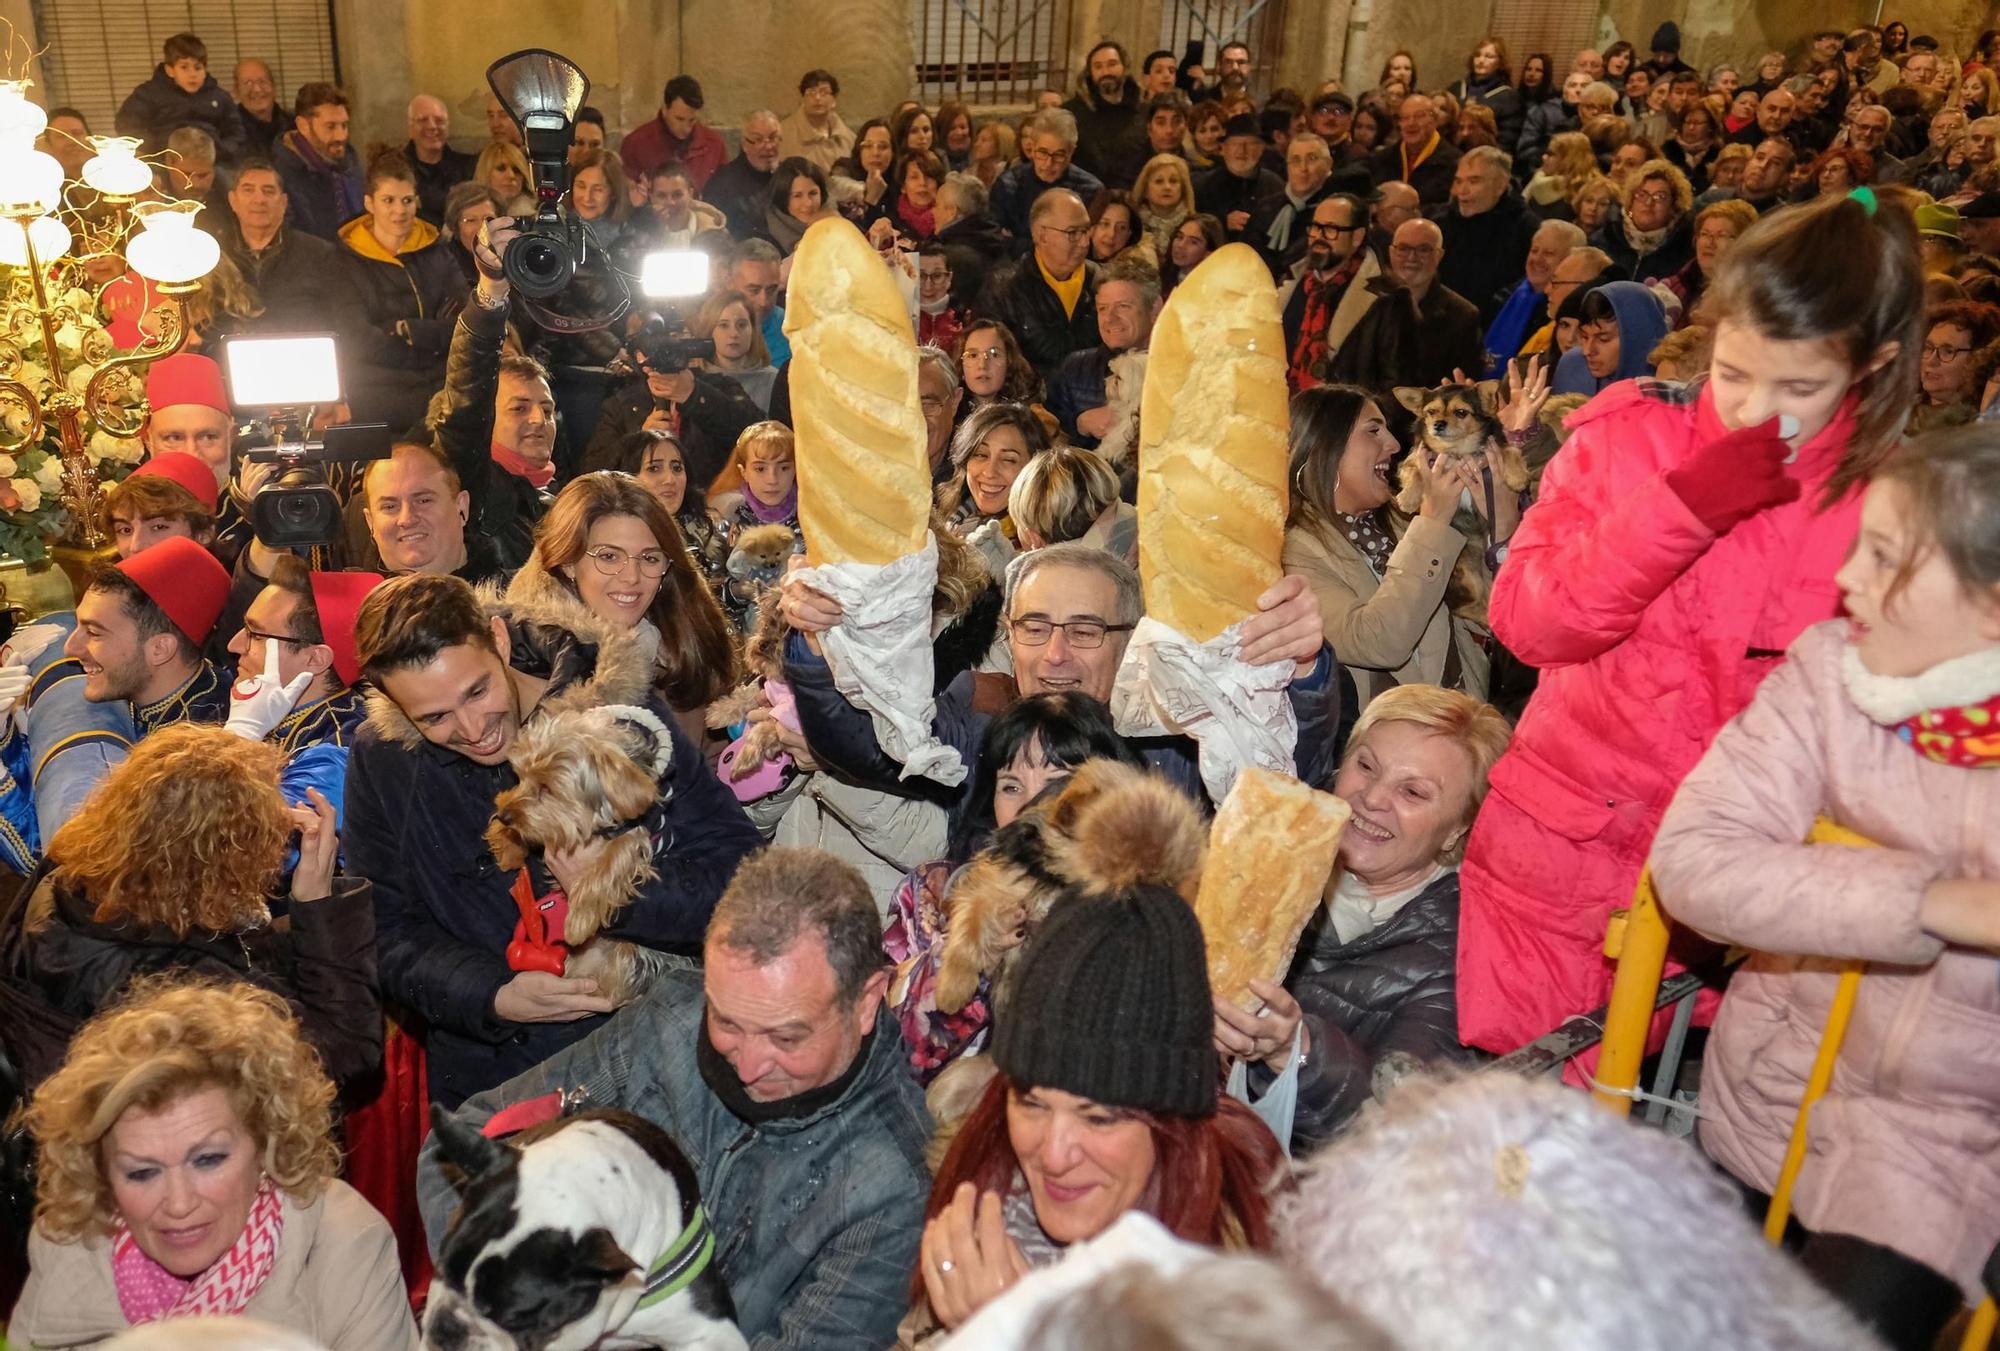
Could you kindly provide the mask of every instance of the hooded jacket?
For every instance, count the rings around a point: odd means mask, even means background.
[[[132,90],[116,112],[114,126],[118,135],[140,137],[144,142],[143,153],[156,154],[164,150],[170,133],[182,127],[195,127],[207,133],[216,144],[218,164],[230,168],[245,154],[245,135],[236,103],[210,74],[198,90],[188,94],[169,75],[163,62],[157,66],[149,79]]]
[[[1620,337],[1619,362],[1611,375],[1601,379],[1591,374],[1580,342],[1561,357],[1552,384],[1552,393],[1594,395],[1618,381],[1647,376],[1653,373],[1647,356],[1670,329],[1663,304],[1648,288],[1635,282],[1617,281],[1590,288],[1607,298],[1616,314]]]
[[[1087,69],[1077,75],[1074,95],[1061,106],[1075,118],[1079,130],[1074,162],[1085,171],[1110,184],[1110,173],[1144,150],[1146,142],[1146,108],[1137,82],[1127,76],[1119,103],[1103,102]]]
[[[428,1024],[430,1095],[449,1107],[547,1058],[606,1021],[599,1015],[568,1023],[511,1024],[494,1014],[493,997],[515,974],[504,959],[518,912],[510,893],[515,875],[500,869],[483,835],[498,794],[518,782],[510,765],[485,766],[427,741],[391,699],[371,693],[370,722],[353,747],[347,786],[347,856],[350,870],[374,883],[382,991],[414,1009]],[[714,779],[700,753],[676,728],[661,795],[667,814],[653,858],[658,870],[606,932],[655,949],[699,944],[713,905],[741,859],[761,843],[733,797]],[[550,680],[548,691],[523,720],[616,703],[641,705],[672,725],[672,716],[651,692],[655,648],[636,630],[618,630],[598,620],[580,604],[502,602],[488,592],[483,603],[509,629],[513,669]]]
[[[590,1107],[629,1110],[669,1132],[693,1166],[716,1239],[715,1260],[736,1308],[738,1328],[759,1351],[876,1351],[891,1344],[907,1304],[931,1185],[922,1152],[931,1127],[922,1092],[908,1071],[896,1023],[881,1009],[836,1095],[801,1114],[754,1122],[736,1114],[709,1086],[700,1066],[706,1007],[698,974],[666,971],[648,994],[571,1047],[463,1107],[460,1118],[482,1124],[504,1106],[572,1089],[582,1089]],[[425,1146],[416,1186],[434,1252],[458,1200],[442,1174],[434,1136]]]
[[[393,255],[374,237],[366,214],[348,221],[338,229],[338,285],[352,308],[353,321],[342,335],[350,386],[347,393],[359,421],[388,421],[393,434],[423,420],[431,394],[441,384],[454,321],[470,290],[442,243],[437,227],[417,218],[401,247]],[[397,332],[405,327],[407,340]]]
[[[1828,1092],[1808,1116],[1807,1158],[1794,1194],[1797,1219],[1810,1231],[1850,1234],[1880,1243],[1957,1280],[1971,1302],[1981,1299],[1980,1270],[2000,1238],[2000,964],[1991,952],[1946,945],[1923,930],[1918,918],[1924,891],[1933,879],[2000,876],[2000,774],[1934,763],[1860,709],[1848,689],[1844,626],[1836,621],[1807,629],[1743,713],[1724,728],[1672,800],[1651,857],[1661,900],[1676,920],[1711,938],[1756,950],[1729,984],[1703,1063],[1701,1143],[1733,1175],[1768,1193],[1776,1179],[1839,977],[1833,958],[1869,960]],[[1882,847],[1799,846],[1809,823],[1823,813]],[[1982,698],[1997,675],[1988,668]]]
[[[1679,782],[1804,627],[1836,615],[1841,601],[1833,579],[1857,530],[1858,492],[1823,510],[1819,500],[1846,447],[1854,421],[1847,408],[1784,468],[1803,489],[1799,500],[1762,511],[1718,537],[1667,486],[1665,475],[1725,432],[1707,388],[1638,380],[1618,382],[1568,417],[1569,438],[1544,473],[1539,498],[1511,540],[1490,604],[1491,627],[1506,649],[1540,671],[1539,684],[1507,751],[1496,764],[1462,864],[1458,986],[1460,1032],[1468,1044],[1505,1054],[1608,998],[1614,968],[1602,953],[1606,916],[1628,903],[1660,820]]]
[[[281,1195],[283,1229],[270,1274],[245,1306],[243,1316],[280,1326],[332,1351],[418,1351],[419,1341],[389,1224],[359,1193],[342,1181],[332,1180],[318,1200],[302,1205],[288,1194]],[[29,1236],[29,1275],[7,1329],[17,1344],[55,1350],[99,1346],[130,1330],[117,1294],[108,1234],[69,1244],[54,1244],[37,1229]]]
[[[1515,178],[1524,183],[1539,170],[1550,141],[1556,133],[1580,129],[1580,119],[1578,107],[1565,101],[1559,96],[1545,101],[1528,110],[1524,117],[1520,137],[1515,149]]]

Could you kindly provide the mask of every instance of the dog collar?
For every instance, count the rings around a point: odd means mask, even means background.
[[[698,1204],[689,1223],[648,1272],[638,1309],[648,1309],[687,1289],[708,1267],[714,1255],[715,1239],[702,1206]]]

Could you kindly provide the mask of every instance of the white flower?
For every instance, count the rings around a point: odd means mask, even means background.
[[[90,380],[95,373],[96,368],[90,364],[79,362],[70,369],[67,382],[69,391],[80,398],[84,395]]]
[[[63,462],[59,456],[49,455],[34,473],[33,478],[45,493],[53,494],[60,491],[62,480]]]
[[[17,461],[12,455],[0,454],[0,478],[11,478],[17,473]]]
[[[108,460],[135,466],[144,457],[145,449],[143,442],[137,439],[117,438],[105,431],[98,431],[92,435],[88,444],[88,452],[95,460]]]
[[[74,323],[64,325],[57,330],[56,337],[59,350],[64,357],[73,359],[81,353],[84,337],[84,330]]]
[[[52,382],[52,377],[48,369],[39,363],[32,361],[24,361],[19,378],[21,382],[39,394],[48,390]]]
[[[11,485],[20,502],[20,511],[32,512],[40,508],[43,494],[41,486],[29,478],[14,478]]]

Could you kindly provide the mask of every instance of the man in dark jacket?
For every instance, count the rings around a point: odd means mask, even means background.
[[[420,94],[411,99],[407,112],[409,140],[403,151],[415,175],[420,216],[434,225],[443,226],[445,201],[452,186],[474,177],[476,156],[452,149],[449,144],[450,118],[446,104],[434,95]]]
[[[1261,167],[1265,143],[1256,117],[1245,114],[1230,118],[1225,125],[1221,164],[1203,174],[1196,184],[1196,209],[1214,216],[1223,223],[1228,240],[1241,240],[1255,212],[1266,202],[1284,195],[1286,180]]]
[[[1482,331],[1477,307],[1437,280],[1443,252],[1442,234],[1434,222],[1417,218],[1398,227],[1389,254],[1389,276],[1367,283],[1374,300],[1331,357],[1327,380],[1386,390],[1401,386],[1433,387],[1447,379],[1455,368],[1473,374],[1483,369]]]
[[[242,331],[305,332],[317,327],[342,327],[334,313],[345,304],[332,284],[337,249],[323,239],[286,227],[288,199],[276,168],[267,159],[245,159],[227,196],[231,215],[220,235],[223,251],[257,292],[264,314],[241,325]]]
[[[429,1094],[449,1108],[530,1068],[599,1027],[613,1008],[592,982],[512,966],[509,953],[521,915],[514,875],[499,869],[484,836],[498,795],[519,782],[508,758],[525,725],[549,712],[632,704],[656,718],[669,750],[655,807],[632,827],[649,831],[656,876],[642,885],[605,932],[645,947],[693,949],[729,876],[760,838],[653,691],[653,653],[638,630],[606,624],[581,605],[482,604],[470,586],[454,578],[417,575],[388,581],[368,596],[355,626],[361,672],[374,684],[370,725],[358,737],[349,763],[344,839],[349,871],[374,884],[379,964],[384,994],[413,1008],[428,1026]],[[566,891],[594,860],[597,844],[546,859],[548,876]]]
[[[580,1090],[591,1107],[627,1110],[665,1130],[687,1155],[718,1241],[714,1260],[733,1300],[736,1326],[761,1351],[874,1351],[893,1344],[906,1310],[931,1185],[922,1154],[932,1128],[896,1022],[883,1006],[888,974],[881,955],[880,922],[864,880],[849,865],[815,849],[773,848],[742,865],[714,909],[700,973],[667,972],[648,993],[590,1035],[530,1071],[466,1104],[458,1120],[480,1127],[503,1108]],[[446,1157],[464,1167],[447,1139],[433,1134],[417,1171],[419,1200],[434,1251],[458,1202],[440,1164]]]
[[[1650,42],[1650,57],[1644,66],[1654,74],[1655,79],[1669,78],[1681,73],[1691,73],[1693,68],[1680,59],[1682,40],[1677,24],[1670,21],[1661,23],[1655,31]]]
[[[733,378],[720,372],[684,370],[670,374],[651,373],[606,397],[596,426],[580,460],[579,473],[610,469],[631,470],[621,461],[622,443],[629,434],[641,430],[656,408],[669,408],[678,418],[691,491],[705,491],[726,464],[741,432],[766,416]]]
[[[1101,344],[1066,356],[1048,383],[1046,406],[1073,445],[1094,449],[1116,423],[1119,411],[1109,406],[1106,389],[1113,359],[1122,352],[1144,350],[1162,305],[1157,273],[1148,268],[1130,268],[1121,259],[1110,264],[1101,276],[1094,299]]]
[[[1510,186],[1511,158],[1495,147],[1483,146],[1466,152],[1458,164],[1452,188],[1452,203],[1433,216],[1443,235],[1444,256],[1438,274],[1441,283],[1480,306],[1482,324],[1491,321],[1507,291],[1523,274],[1529,246],[1540,223]]]
[[[1587,72],[1572,70],[1564,79],[1560,97],[1539,103],[1527,111],[1516,153],[1517,170],[1524,181],[1540,168],[1550,140],[1559,132],[1581,129],[1580,102],[1592,79]]]
[[[291,125],[290,108],[277,102],[274,78],[268,64],[255,58],[238,60],[233,77],[232,94],[238,106],[239,119],[245,134],[245,155],[269,158],[275,151],[278,139]]]
[[[731,236],[740,241],[764,230],[770,184],[780,161],[783,133],[779,117],[768,109],[752,112],[743,123],[740,154],[717,170],[702,191],[702,200],[724,212]]]
[[[1013,239],[1016,256],[1026,254],[1032,246],[1030,238],[1030,212],[1043,194],[1058,188],[1066,189],[1086,202],[1105,186],[1099,178],[1074,164],[1079,131],[1075,117],[1064,108],[1043,108],[1028,119],[1021,132],[1021,160],[1005,169],[993,182],[989,204],[994,218]]]
[[[332,84],[316,82],[301,87],[294,105],[294,126],[281,137],[273,159],[289,199],[288,216],[295,229],[332,241],[341,225],[364,210],[361,166],[349,146],[350,113],[348,96]]]
[[[1263,200],[1244,231],[1242,240],[1256,248],[1276,277],[1284,275],[1307,252],[1307,228],[1317,204],[1335,189],[1332,179],[1332,161],[1326,146],[1317,136],[1306,134],[1293,138],[1287,147],[1285,188],[1277,195]]]
[[[974,173],[952,172],[939,187],[934,213],[935,241],[944,247],[953,274],[952,305],[962,309],[969,308],[987,278],[996,270],[1005,266],[1009,256],[1009,241],[990,214],[988,188]]]
[[[1006,612],[1017,694],[1080,693],[1107,703],[1133,627],[1143,615],[1137,571],[1107,552],[1075,541],[1034,550],[1031,562],[1011,572]],[[840,606],[791,575],[783,585],[783,614],[793,630],[785,648],[785,676],[797,695],[801,729],[820,764],[847,779],[891,793],[952,804],[960,793],[921,776],[900,777],[901,766],[880,751],[869,716],[842,697],[818,648],[817,634],[842,621]],[[1298,724],[1295,759],[1299,778],[1310,785],[1328,786],[1353,709],[1352,684],[1325,646],[1320,608],[1304,578],[1286,577],[1264,594],[1262,611],[1244,621],[1239,655],[1253,664],[1289,659],[1296,664],[1288,693]],[[979,780],[978,747],[995,711],[974,699],[975,676],[967,672],[938,696],[932,733],[961,754],[971,782]],[[1176,736],[1138,739],[1132,743],[1154,769],[1198,798],[1205,796],[1192,739]]]
[[[179,127],[192,126],[207,132],[216,145],[221,164],[233,165],[244,153],[244,133],[235,101],[208,72],[207,51],[200,38],[183,32],[165,40],[163,61],[147,81],[134,89],[117,111],[114,124],[119,135],[140,137],[144,153],[157,153],[165,148],[167,137]]]
[[[1010,270],[996,274],[989,284],[982,310],[1009,325],[1027,359],[1046,380],[1065,356],[1099,342],[1093,302],[1098,270],[1088,259],[1090,220],[1083,201],[1075,193],[1061,189],[1044,193],[1034,205],[1029,226],[1033,252],[1018,260]]]
[[[1145,142],[1145,112],[1138,84],[1128,76],[1126,56],[1119,42],[1101,40],[1087,55],[1084,69],[1077,78],[1077,93],[1061,106],[1075,118],[1078,131],[1074,160],[1080,168],[1115,186],[1130,186],[1111,179],[1111,172],[1129,162],[1135,150]]]
[[[1449,199],[1460,151],[1438,129],[1436,109],[1428,98],[1405,98],[1398,116],[1398,137],[1377,152],[1370,165],[1375,182],[1402,181],[1414,188],[1425,208],[1440,206]]]
[[[1112,167],[1106,181],[1114,186],[1129,187],[1135,184],[1141,171],[1156,156],[1165,155],[1186,159],[1185,141],[1187,110],[1185,97],[1176,92],[1150,99],[1146,105],[1143,140],[1132,148],[1123,160]]]

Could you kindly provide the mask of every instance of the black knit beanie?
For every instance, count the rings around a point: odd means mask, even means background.
[[[1214,1012],[1203,937],[1190,904],[1172,889],[1144,883],[1113,897],[1074,889],[1057,900],[1023,952],[1006,998],[995,1014],[993,1054],[997,1067],[1020,1087],[1050,1087],[1103,1104],[1177,1116],[1202,1117],[1215,1112],[1219,1061],[1213,1045]]]
[[[1682,47],[1682,38],[1676,23],[1669,21],[1659,25],[1652,37],[1649,51],[1665,51],[1678,54]]]

